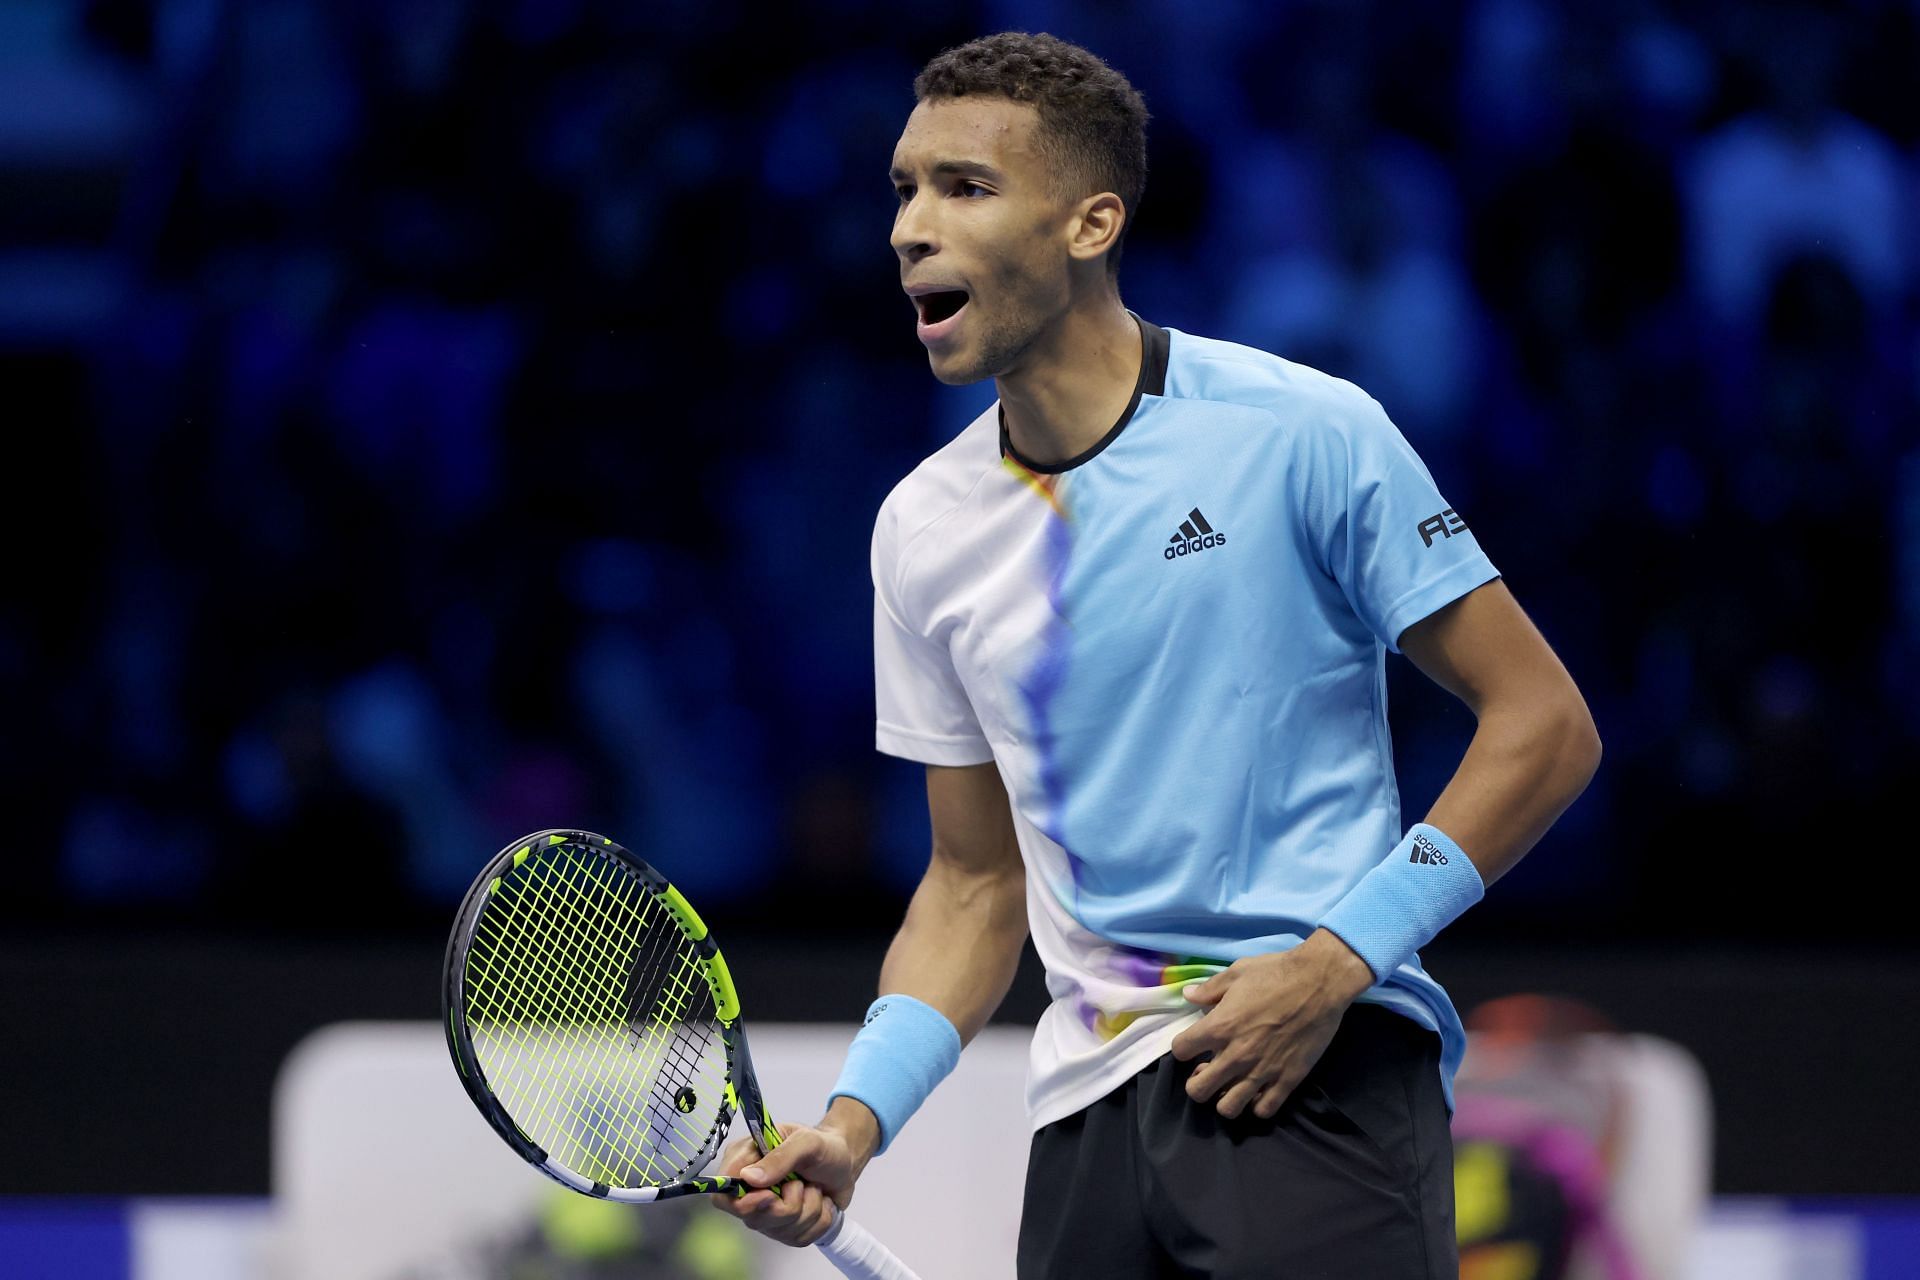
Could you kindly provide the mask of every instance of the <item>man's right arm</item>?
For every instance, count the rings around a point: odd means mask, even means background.
[[[1027,932],[1024,871],[1012,821],[1009,800],[994,763],[960,767],[928,766],[926,775],[932,834],[932,857],[882,965],[880,991],[910,994],[939,1010],[954,1024],[965,1044],[981,1029],[1008,991]]]
[[[927,766],[927,788],[932,831],[932,857],[882,965],[880,991],[913,996],[949,1019],[965,1044],[983,1027],[1010,987],[1027,930],[1024,872],[1007,795],[994,763],[957,767]],[[781,1146],[763,1158],[749,1141],[736,1142],[727,1152],[721,1170],[767,1188],[736,1200],[716,1198],[720,1206],[771,1237],[793,1245],[811,1244],[833,1221],[827,1202],[846,1208],[858,1177],[879,1146],[881,1130],[872,1112],[857,1099],[836,1096],[819,1126],[787,1128]],[[779,1186],[789,1172],[797,1172],[802,1180]]]

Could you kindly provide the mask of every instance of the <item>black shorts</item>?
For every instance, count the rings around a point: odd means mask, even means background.
[[[1089,1108],[1038,1130],[1032,1144],[1018,1249],[1020,1280],[1112,1280],[1204,1277],[1221,1280],[1457,1280],[1451,1138],[1439,1071],[1440,1038],[1407,1018],[1378,1005],[1356,1004],[1348,1010],[1324,1054],[1274,1119],[1262,1121],[1249,1111],[1233,1121],[1185,1096],[1189,1066],[1166,1055]]]

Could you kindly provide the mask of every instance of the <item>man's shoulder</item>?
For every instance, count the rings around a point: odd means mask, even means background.
[[[985,475],[999,464],[998,405],[997,400],[952,439],[925,458],[894,485],[881,506],[876,525],[876,537],[885,534],[897,549],[964,503]]]
[[[1250,406],[1268,413],[1285,426],[1304,421],[1320,426],[1342,423],[1381,412],[1377,402],[1356,384],[1312,367],[1248,345],[1176,331],[1172,335],[1165,396],[1170,400]]]

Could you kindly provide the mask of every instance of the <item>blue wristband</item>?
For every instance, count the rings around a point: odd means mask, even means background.
[[[962,1047],[960,1037],[952,1023],[934,1007],[903,993],[881,995],[868,1009],[863,1027],[850,1046],[840,1077],[829,1097],[852,1097],[868,1107],[879,1121],[880,1141],[878,1152],[884,1152],[903,1125],[958,1062]]]
[[[1322,919],[1321,926],[1336,934],[1366,962],[1376,981],[1384,981],[1445,927],[1484,896],[1485,887],[1478,870],[1454,841],[1432,825],[1416,824],[1387,858],[1364,876]]]

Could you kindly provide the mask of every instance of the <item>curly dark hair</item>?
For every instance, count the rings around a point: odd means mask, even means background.
[[[1107,259],[1109,270],[1116,270],[1126,235],[1143,194],[1147,178],[1146,126],[1150,117],[1143,99],[1126,78],[1090,51],[1045,33],[1001,32],[944,51],[929,62],[913,82],[917,101],[975,96],[998,97],[1035,106],[1041,123],[1035,141],[1055,178],[1056,194],[1071,200],[1111,190],[1122,202],[1128,216]]]

